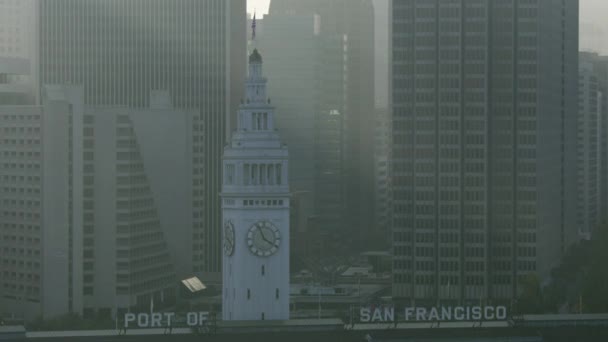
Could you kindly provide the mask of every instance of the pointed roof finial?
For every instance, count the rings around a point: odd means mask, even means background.
[[[256,34],[256,13],[254,9],[254,14],[251,26],[252,32],[252,40],[255,40]]]
[[[256,48],[249,57],[249,63],[262,63],[262,57]]]

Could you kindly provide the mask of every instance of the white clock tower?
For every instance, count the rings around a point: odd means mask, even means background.
[[[289,320],[289,218],[288,149],[281,141],[275,125],[274,109],[266,95],[266,79],[262,74],[262,58],[256,48],[249,57],[249,73],[246,83],[246,99],[238,111],[237,126],[229,145],[225,147],[223,160],[224,182],[221,195],[223,215],[223,276],[222,315],[224,320]]]

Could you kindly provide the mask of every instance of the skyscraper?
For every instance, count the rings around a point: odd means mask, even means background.
[[[392,5],[392,142],[394,297],[423,303],[450,302],[477,302],[487,299],[511,299],[517,297],[519,278],[530,273],[545,278],[567,245],[575,239],[576,143],[578,44],[578,1],[541,0],[537,1],[502,1],[476,0],[459,1],[395,0]]]
[[[35,88],[30,70],[30,64],[29,60],[22,58],[0,57],[0,105],[21,105],[32,104],[35,102],[34,95],[34,88]]]
[[[577,145],[577,170],[578,194],[577,203],[578,207],[577,216],[577,226],[582,237],[590,238],[592,232],[600,222],[601,190],[601,176],[600,172],[602,156],[601,142],[602,128],[603,95],[599,87],[598,79],[591,61],[581,60],[579,70],[579,95]]]
[[[389,8],[390,0],[372,0],[374,12],[374,43],[375,83],[375,108],[388,108],[389,90],[389,56],[387,52],[389,48],[389,29],[391,16],[389,12]]]
[[[221,260],[219,245],[221,229],[219,195],[221,180],[221,153],[228,133],[235,125],[229,113],[235,113],[242,93],[241,86],[245,71],[245,0],[226,1],[214,0],[89,1],[41,0],[37,9],[39,27],[38,34],[39,40],[37,57],[41,84],[84,84],[85,105],[146,107],[150,104],[150,90],[165,90],[169,92],[175,107],[199,110],[192,124],[193,133],[192,192],[194,204],[192,229],[190,233],[192,254],[191,271],[210,280],[209,275],[219,276]]]
[[[290,154],[293,160],[289,165],[291,191],[307,191],[313,193],[315,189],[314,174],[315,157],[314,152],[315,120],[316,114],[319,109],[318,92],[318,74],[317,70],[319,59],[318,35],[315,31],[315,17],[311,15],[280,15],[271,13],[263,18],[264,32],[256,37],[256,43],[259,49],[265,52],[265,74],[274,81],[267,86],[271,102],[277,109],[277,126],[283,133],[285,141],[290,148]]]
[[[374,197],[374,245],[380,248],[387,248],[391,240],[391,212],[392,208],[391,201],[390,155],[392,146],[390,137],[391,135],[391,125],[389,111],[385,109],[377,109],[375,116],[374,155],[374,178],[375,182]]]
[[[292,190],[311,192],[314,205],[314,218],[323,233],[341,235],[343,238],[327,238],[326,241],[344,241],[345,237],[355,241],[369,232],[372,224],[373,162],[373,110],[374,106],[373,15],[371,1],[337,1],[321,0],[307,1],[273,0],[268,15],[264,17],[264,31],[259,43],[269,62],[267,73],[275,82],[270,88],[279,111],[278,124],[289,146],[292,159],[290,175]]]
[[[19,307],[24,311],[32,311],[39,312],[43,294],[42,280],[43,256],[41,225],[42,207],[41,189],[42,183],[40,170],[42,166],[41,117],[42,108],[30,106],[1,106],[0,111],[0,132],[3,138],[0,142],[0,181],[2,185],[0,189],[0,231],[2,235],[0,242],[0,309],[0,315],[7,314],[9,310],[19,315],[15,307]]]
[[[603,223],[608,221],[608,56],[601,56],[596,53],[586,52],[581,52],[579,57],[582,70],[579,71],[579,120],[592,113],[588,112],[597,110],[597,128],[598,140],[597,152],[598,194],[598,222]],[[584,164],[583,160],[579,160],[579,171]],[[580,149],[584,147],[579,145],[579,158],[582,157]],[[579,133],[583,128],[579,124]],[[591,128],[587,125],[587,130]],[[593,142],[588,140],[588,144]],[[579,178],[579,185],[581,185]],[[588,227],[592,229],[595,227]]]
[[[4,1],[0,2],[0,57],[27,58],[31,57],[30,53],[32,49],[33,40],[35,27],[33,13],[34,0],[12,0],[10,1]]]
[[[40,316],[48,318],[72,312],[90,317],[97,315],[109,315],[117,309],[127,310],[149,308],[152,301],[158,308],[174,303],[178,273],[184,273],[191,259],[191,251],[182,247],[188,243],[192,209],[191,184],[191,131],[189,127],[196,112],[179,111],[166,106],[142,109],[124,107],[98,108],[83,105],[83,88],[78,86],[44,86],[42,106],[0,106],[0,125],[2,129],[0,176],[3,185],[0,191],[0,201],[3,209],[0,216],[0,270],[2,274],[0,292],[0,314],[13,314],[31,319]],[[155,96],[167,98],[157,92]]]

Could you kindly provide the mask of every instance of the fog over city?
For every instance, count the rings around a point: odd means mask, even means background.
[[[107,341],[317,341],[608,342],[608,0],[0,0],[0,341]]]
[[[606,13],[608,13],[608,2],[604,0],[580,0],[580,49],[584,51],[591,51],[608,54],[608,20],[606,20]],[[251,14],[256,12],[260,15],[267,14],[270,2],[270,0],[250,0],[247,4],[247,12]],[[389,0],[373,0],[376,11],[388,11]],[[376,23],[377,28],[382,25],[388,25],[387,21],[382,23]]]

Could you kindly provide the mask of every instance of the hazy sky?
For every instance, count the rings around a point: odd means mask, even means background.
[[[608,55],[608,20],[606,20],[608,13],[608,1],[604,0],[580,0],[580,37],[579,41],[581,50],[592,50]]]
[[[268,9],[270,1],[271,0],[247,0],[247,9],[248,13],[253,13],[255,9],[257,14],[264,13],[268,13]],[[303,1],[307,1],[305,0],[300,0]]]
[[[608,19],[608,0],[580,0],[580,46],[581,50],[594,50],[608,55]],[[268,12],[268,7],[271,0],[248,0],[247,6],[248,12],[253,13],[255,8],[259,16]]]

